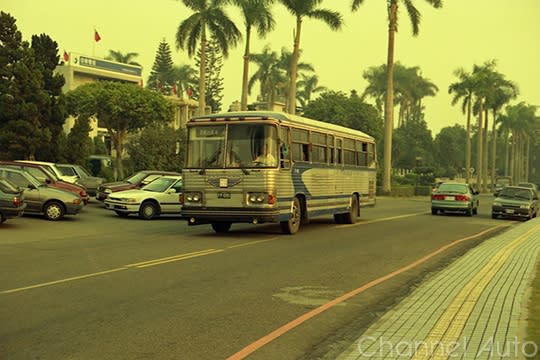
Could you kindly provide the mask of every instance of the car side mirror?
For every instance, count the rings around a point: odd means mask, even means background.
[[[166,193],[169,194],[175,194],[176,192],[177,191],[173,188],[169,189],[168,189]]]
[[[32,190],[36,190],[37,189],[35,185],[31,184],[28,184],[27,188],[31,189]]]
[[[46,185],[47,184],[51,184],[53,182],[48,178],[46,179],[45,180]]]

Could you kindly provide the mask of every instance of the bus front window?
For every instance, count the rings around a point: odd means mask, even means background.
[[[277,134],[276,127],[272,125],[260,124],[230,124],[228,127],[226,167],[234,168],[235,167],[249,168],[264,167],[277,167]]]
[[[189,129],[188,157],[187,168],[222,168],[224,161],[224,151],[223,151],[225,140],[225,125],[221,125],[217,126],[196,126]]]

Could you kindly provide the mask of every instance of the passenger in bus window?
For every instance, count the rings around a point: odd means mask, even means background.
[[[241,159],[239,155],[239,149],[237,144],[233,144],[231,147],[229,152],[227,161],[228,167],[240,167],[241,163]]]

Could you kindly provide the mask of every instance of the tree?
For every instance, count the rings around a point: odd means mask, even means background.
[[[132,65],[139,66],[141,65],[132,59],[140,55],[139,54],[135,52],[122,53],[121,51],[117,51],[110,49],[109,54],[105,59],[115,61],[117,62]]]
[[[443,127],[434,140],[434,147],[435,161],[441,168],[445,169],[446,176],[453,174],[462,173],[465,161],[465,142],[467,141],[466,134],[466,130],[461,126],[456,124],[456,125],[449,127]]]
[[[271,109],[273,104],[281,89],[286,88],[287,79],[285,71],[279,67],[279,58],[277,52],[271,50],[269,46],[265,46],[262,53],[256,54],[252,54],[250,57],[250,61],[256,64],[258,67],[257,71],[250,77],[248,84],[248,91],[250,94],[254,85],[258,80],[260,86],[260,96],[262,100],[267,102],[269,110]]]
[[[163,39],[159,44],[153,66],[147,84],[147,88],[152,89],[164,94],[170,95],[172,90],[173,85],[175,82],[175,75],[171,52],[169,44]]]
[[[393,114],[394,95],[393,76],[395,34],[398,28],[398,4],[399,0],[387,0],[388,30],[387,74],[386,81],[386,89],[387,89],[385,101],[385,131],[384,162],[383,192],[387,193],[391,192],[392,150]],[[413,36],[417,36],[419,32],[420,17],[421,15],[417,8],[413,5],[413,0],[402,0],[407,11],[411,22],[413,32]],[[435,8],[442,8],[442,0],[426,0],[426,2]],[[365,0],[352,0],[352,11],[356,11]]]
[[[49,128],[49,120],[61,118],[61,99],[56,90],[58,77],[53,75],[51,69],[52,63],[56,65],[53,52],[57,44],[45,35],[34,38],[35,47],[31,48],[28,42],[22,40],[22,33],[17,29],[15,17],[0,11],[0,110],[0,157],[6,158],[35,159],[37,153],[46,147],[51,140],[51,132]],[[41,59],[36,57],[36,53],[45,57]]]
[[[275,25],[275,21],[270,10],[270,6],[274,0],[234,0],[235,5],[240,7],[243,17],[246,35],[243,62],[242,90],[241,97],[241,110],[247,110],[248,84],[250,53],[251,31],[254,27],[260,37],[264,37],[268,33],[274,29]]]
[[[173,65],[173,70],[175,82],[178,87],[178,93],[185,93],[188,88],[194,89],[196,84],[198,83],[197,75],[197,71],[192,67],[183,63],[182,65]]]
[[[465,166],[466,170],[465,175],[466,182],[470,183],[471,155],[471,121],[473,98],[475,87],[475,83],[471,74],[466,72],[463,68],[455,70],[454,75],[458,78],[458,82],[453,83],[450,85],[448,90],[449,94],[454,94],[451,104],[454,106],[462,99],[462,112],[467,115],[466,124],[465,160]]]
[[[371,105],[365,103],[357,96],[351,95],[349,98],[345,93],[341,92],[330,91],[324,93],[319,97],[311,101],[304,109],[304,114],[306,117],[331,123],[351,128],[362,131],[374,137],[376,141],[380,141],[382,136],[382,122],[376,109]]]
[[[78,117],[96,116],[101,126],[107,128],[109,134],[116,153],[116,165],[119,176],[124,177],[122,159],[126,139],[128,132],[137,130],[154,123],[165,123],[173,119],[173,109],[171,104],[158,93],[140,87],[134,84],[106,81],[102,81],[82,85],[67,93],[69,114]]]
[[[300,74],[301,78],[297,85],[300,90],[297,94],[297,97],[302,107],[305,108],[307,104],[311,101],[312,94],[319,92],[327,91],[327,88],[323,86],[319,86],[318,83],[319,80],[317,75],[310,75]]]
[[[296,93],[297,69],[300,53],[300,43],[302,24],[304,17],[320,20],[327,24],[333,30],[339,30],[343,22],[341,14],[332,10],[317,8],[323,0],[279,0],[296,19],[296,26],[294,32],[294,38],[292,60],[290,63],[290,74],[288,104],[288,113],[295,114],[296,107]]]
[[[85,166],[89,155],[92,155],[93,142],[89,135],[91,128],[89,122],[89,118],[85,116],[79,116],[75,121],[74,125],[67,137],[66,148],[70,150],[65,152],[65,158],[66,162]]]
[[[214,39],[210,39],[207,45],[205,58],[207,59],[205,73],[206,78],[204,82],[205,86],[205,104],[210,107],[212,112],[217,112],[221,110],[223,94],[223,78],[221,75],[221,71],[223,64],[223,57],[218,42]],[[195,59],[197,65],[200,65],[201,57],[202,59],[200,52],[198,51]],[[196,90],[193,95],[197,98],[200,94]],[[195,76],[195,81],[198,82],[199,80],[197,76]]]
[[[430,131],[427,127],[427,124],[424,119],[412,119],[395,130],[395,140],[393,143],[393,153],[394,161],[393,165],[400,168],[411,169],[418,167],[418,161],[419,159],[423,166],[428,166],[433,164],[433,139]]]
[[[154,124],[147,127],[132,137],[126,147],[134,166],[134,170],[137,171],[148,169],[160,169],[166,171],[177,171],[182,170],[185,151],[184,145],[185,143],[185,129],[179,129],[175,130],[170,126],[158,124]]]
[[[209,32],[212,38],[215,38],[224,56],[228,56],[230,46],[234,47],[241,38],[241,34],[232,20],[226,14],[223,8],[227,1],[225,0],[183,0],[184,5],[193,11],[194,13],[186,19],[182,21],[177,30],[176,39],[176,46],[187,51],[190,57],[196,54],[197,43],[200,45],[199,50],[201,55],[199,67],[199,87],[198,91],[199,97],[199,114],[204,114],[206,106],[205,102],[206,96],[205,94],[207,31]]]

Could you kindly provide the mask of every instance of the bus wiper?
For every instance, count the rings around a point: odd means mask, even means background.
[[[245,175],[249,175],[250,173],[240,161],[239,167],[240,165],[240,168],[244,174]]]

